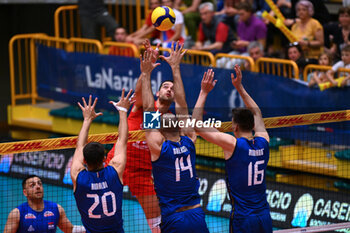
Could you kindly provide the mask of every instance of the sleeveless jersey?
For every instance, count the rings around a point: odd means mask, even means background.
[[[76,183],[76,189],[74,194],[79,212],[82,218],[82,222],[87,232],[123,232],[122,207],[123,186],[120,181],[118,174],[112,166],[107,166],[101,170],[94,172],[92,171],[82,170],[78,175]]]
[[[56,203],[44,200],[44,209],[40,212],[35,211],[29,206],[28,202],[24,203],[17,207],[20,213],[20,219],[19,226],[17,232],[20,233],[28,232],[33,233],[47,233],[56,232],[57,226],[59,222],[60,217],[58,207]]]
[[[266,139],[261,137],[255,137],[252,141],[245,138],[238,138],[235,149],[231,158],[225,161],[226,167],[227,182],[233,208],[232,209],[234,216],[242,216],[259,215],[270,209],[266,197],[266,193],[265,172],[269,158],[269,145]]]
[[[162,216],[166,217],[174,212],[178,209],[184,206],[192,206],[200,203],[200,197],[198,193],[199,185],[199,181],[196,173],[195,166],[196,154],[195,147],[191,139],[186,136],[181,136],[180,142],[166,141],[163,143],[159,159],[153,162],[152,163],[154,182],[155,189],[160,205]]]

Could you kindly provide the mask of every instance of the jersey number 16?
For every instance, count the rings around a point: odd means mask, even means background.
[[[250,162],[248,166],[248,186],[257,185],[261,184],[263,182],[264,178],[264,170],[259,170],[259,165],[265,164],[264,163],[265,161],[263,160],[259,160],[261,161],[256,161],[254,165],[254,178],[253,175],[253,162]],[[260,178],[259,180],[259,176],[260,174]]]

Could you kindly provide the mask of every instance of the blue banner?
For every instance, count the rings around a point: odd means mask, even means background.
[[[82,96],[86,97],[90,94],[99,98],[98,107],[113,110],[107,101],[116,100],[120,96],[122,88],[129,89],[134,89],[140,73],[139,59],[126,57],[112,56],[88,53],[69,53],[63,50],[41,46],[38,46],[37,89],[40,96],[46,97],[76,105]],[[319,89],[311,88],[293,80],[277,76],[248,72],[243,72],[243,84],[248,92],[261,108],[264,117],[298,114],[315,112],[350,109],[350,88],[333,88],[321,92]],[[226,121],[230,119],[231,108],[243,106],[243,102],[232,85],[230,75],[233,70],[215,68],[215,77],[218,81],[216,86],[208,97],[206,105],[207,116]],[[193,108],[197,99],[200,89],[200,84],[203,74],[209,67],[186,64],[181,64],[181,72],[189,108]],[[172,71],[166,62],[160,61],[161,65],[152,72],[152,88],[154,95],[162,81],[172,79]]]

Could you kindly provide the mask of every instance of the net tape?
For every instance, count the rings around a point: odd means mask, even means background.
[[[299,228],[288,229],[282,230],[274,231],[274,233],[302,233],[321,232],[327,232],[337,230],[350,228],[350,222],[346,222],[344,223],[339,223],[327,225],[318,226]]]
[[[350,110],[343,110],[337,111],[315,113],[295,115],[265,118],[264,121],[266,128],[274,128],[287,127],[301,125],[307,125],[321,123],[325,123],[346,121],[350,120]],[[75,148],[77,136],[66,137],[51,139],[45,139],[5,143],[0,143],[0,154],[20,153],[25,152],[42,151]],[[88,136],[88,142],[95,141],[104,144],[110,144],[115,143],[118,137],[118,133],[105,133],[101,134],[93,134]],[[145,135],[143,130],[138,130],[136,131],[130,131],[128,140],[129,142],[136,141],[145,141]],[[222,132],[228,132],[232,131],[232,126],[231,122],[223,122],[222,127],[218,129]]]

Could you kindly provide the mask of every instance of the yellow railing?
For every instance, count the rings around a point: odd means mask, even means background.
[[[329,66],[324,66],[312,64],[308,64],[310,65],[305,66],[303,73],[303,78],[305,82],[306,80],[307,82],[309,73],[311,73],[315,71],[321,71],[325,72],[331,69],[333,67]]]
[[[261,57],[257,60],[255,64],[255,71],[258,72],[268,74],[276,75],[285,77],[290,78],[300,79],[299,74],[299,69],[297,65],[294,61],[282,59]]]
[[[41,44],[47,46],[65,50],[71,52],[78,52],[103,53],[103,47],[101,43],[96,40],[77,38],[66,39],[62,38],[50,37],[45,34],[21,34],[12,37],[9,43],[9,58],[10,72],[11,94],[11,105],[14,106],[20,100],[30,100],[32,104],[36,104],[39,99],[44,99],[38,96],[36,88],[36,72],[37,52],[36,45]]]
[[[133,44],[128,43],[116,42],[107,41],[103,42],[103,53],[106,54],[122,56],[128,56],[139,57],[140,53],[138,48]],[[117,53],[112,53],[114,52],[113,49],[111,54],[110,51],[111,51],[110,49],[114,47],[119,49],[115,52]]]
[[[215,61],[214,55],[210,52],[205,51],[191,50],[189,49],[185,55],[184,55],[182,63],[193,64],[206,66],[210,66],[215,67],[216,62]]]
[[[76,5],[68,5],[66,6],[62,6],[56,9],[54,16],[55,37],[61,37],[65,38],[76,37],[81,37],[80,24],[80,22],[78,14],[78,6]]]
[[[249,65],[247,70],[251,71],[255,71],[255,65],[254,61],[251,57],[247,56],[238,55],[234,55],[223,53],[219,53],[215,55],[215,63],[219,59],[223,57],[231,59],[240,59],[246,61]],[[246,68],[243,63],[242,67],[241,65],[242,70],[245,70]],[[217,67],[217,62],[216,64]]]
[[[70,38],[69,41],[71,48],[70,46],[70,51],[79,52],[100,53],[103,54],[103,47],[100,41],[91,39],[79,38]]]
[[[121,4],[108,4],[107,8],[109,12],[115,19],[117,23],[127,29],[130,33],[141,27],[141,20],[145,17],[147,12],[148,12],[149,0],[144,0],[144,6],[143,16],[141,10],[142,8],[140,0],[136,0],[134,5],[131,1],[125,0],[121,0]],[[56,37],[70,38],[71,37],[81,37],[80,22],[78,12],[78,5],[65,5],[67,6],[62,6],[56,9],[54,16],[55,36]],[[105,28],[101,28],[101,40],[105,41],[107,37],[106,36]],[[109,41],[112,38],[108,38]],[[134,21],[136,18],[136,22]]]

